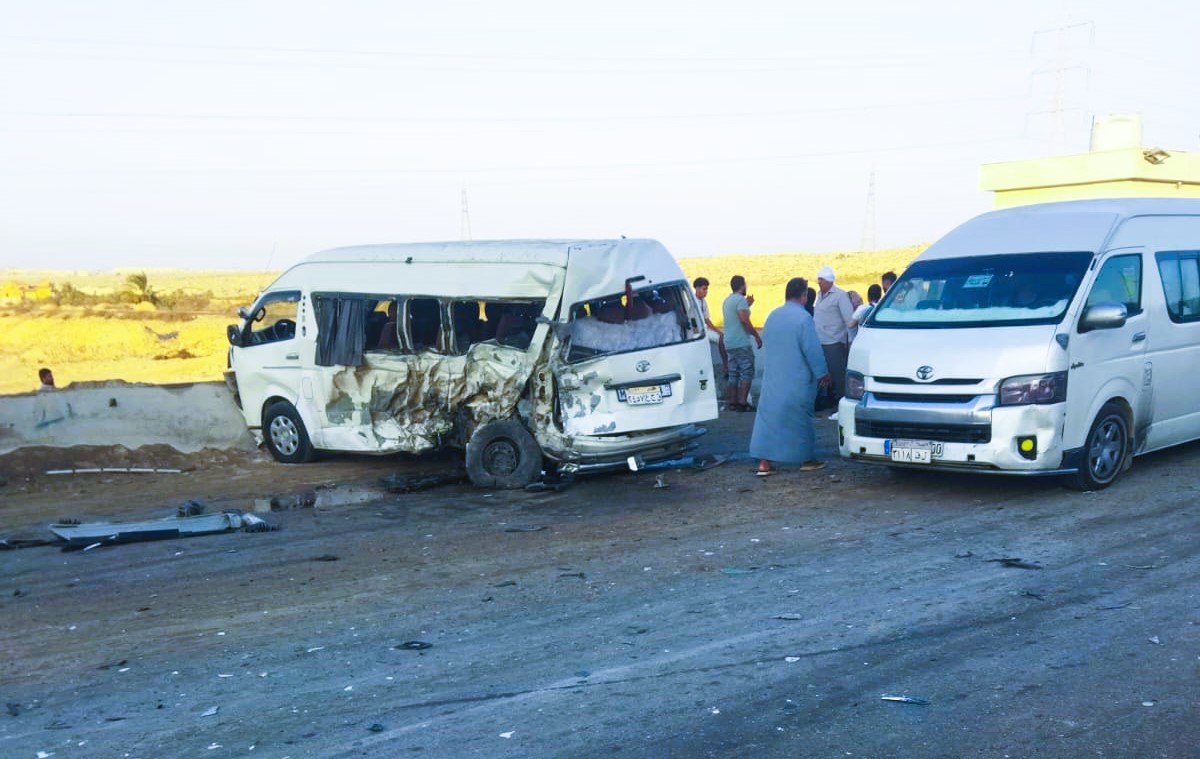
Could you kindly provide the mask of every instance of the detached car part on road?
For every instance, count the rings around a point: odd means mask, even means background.
[[[1107,487],[1131,464],[1133,456],[1200,438],[1200,395],[1193,384],[1200,365],[1200,200],[1142,198],[1062,202],[995,211],[967,221],[919,255],[872,312],[851,347],[845,397],[838,414],[840,452],[844,457],[894,466],[1066,476],[1068,484],[1085,491]]]
[[[716,417],[715,381],[700,310],[680,268],[663,246],[653,240],[503,241],[357,246],[318,253],[283,273],[229,329],[229,381],[248,424],[281,463],[308,462],[318,450],[370,453],[423,452],[447,446],[463,448],[470,480],[483,487],[522,487],[537,478],[547,460],[563,472],[579,472],[624,466],[630,455],[653,461],[679,456],[704,430],[696,424]]]

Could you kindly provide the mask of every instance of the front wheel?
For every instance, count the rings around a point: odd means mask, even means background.
[[[263,419],[263,436],[265,444],[272,455],[278,462],[293,464],[311,461],[315,453],[300,415],[293,405],[285,401],[277,401],[266,409]]]
[[[1067,482],[1071,488],[1083,491],[1099,490],[1110,486],[1126,466],[1130,449],[1129,423],[1123,410],[1116,403],[1108,403],[1102,407],[1090,429],[1086,440],[1083,458],[1079,471],[1069,476]]]
[[[516,420],[509,419],[486,424],[476,430],[467,444],[465,462],[468,475],[473,484],[479,487],[511,489],[521,488],[531,483],[541,471],[543,460],[541,449],[526,428]]]

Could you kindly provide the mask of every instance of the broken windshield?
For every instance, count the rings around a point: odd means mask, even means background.
[[[704,337],[703,327],[694,298],[685,281],[618,293],[572,306],[570,331],[568,339],[567,360],[572,363],[600,356],[671,345]]]
[[[1058,323],[1063,317],[1093,256],[1091,252],[1012,254],[915,261],[873,311],[866,324],[870,326],[896,328],[983,327]]]

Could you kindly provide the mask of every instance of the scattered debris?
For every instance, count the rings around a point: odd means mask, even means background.
[[[1114,610],[1126,608],[1132,605],[1132,602],[1125,602],[1118,604],[1111,605],[1107,605],[1099,606],[1100,610]]]
[[[543,525],[529,525],[527,526],[512,526],[505,529],[504,532],[520,533],[541,531],[547,529],[547,527]]]
[[[515,731],[508,731],[499,734],[499,737],[509,739],[514,735]]]
[[[200,716],[203,717],[215,716],[219,712],[220,708],[219,706],[212,706],[201,714]]]
[[[18,598],[23,597],[28,594],[23,590],[18,588],[13,591],[12,596]]]
[[[0,550],[14,550],[23,548],[36,547],[55,544],[59,541],[45,538],[18,538],[9,537],[5,538],[0,538]]]
[[[664,474],[658,474],[655,478],[655,483],[653,487],[656,489],[663,489],[668,488],[671,486],[666,482]]]
[[[518,583],[515,581],[508,580],[510,581],[504,581],[493,585],[492,587],[499,588],[505,587],[516,586]]]
[[[189,500],[178,507],[176,516],[181,517],[185,517],[198,516],[205,513],[207,509],[207,504],[199,500]]]
[[[1126,564],[1124,566],[1131,569],[1140,570],[1147,570],[1154,569],[1157,567],[1153,564],[1147,565],[1130,565]]]
[[[954,558],[958,559],[969,558],[974,556],[973,552],[969,550],[954,554]]]
[[[784,658],[784,662],[791,663],[795,663],[800,661],[800,657],[796,656],[788,656]]]
[[[1161,642],[1158,636],[1153,636],[1147,639],[1149,642],[1155,645],[1161,645]]]
[[[101,468],[84,468],[66,469],[46,470],[45,475],[60,475],[108,473],[183,473],[183,469],[139,467],[105,467]]]
[[[923,698],[914,697],[903,695],[891,695],[885,694],[881,696],[881,700],[895,702],[918,705],[929,705],[930,701]]]
[[[370,732],[375,733],[383,732],[386,728],[380,723],[373,723],[366,729]]]
[[[14,702],[7,702],[6,705],[7,712],[9,716],[16,717],[20,715],[21,709],[21,704]]]
[[[433,644],[425,641],[412,640],[394,646],[395,649],[400,650],[425,650],[431,648]]]
[[[722,574],[733,576],[745,575],[750,574],[756,571],[757,567],[725,567],[720,570]]]
[[[575,475],[571,473],[547,472],[543,472],[540,479],[526,486],[525,490],[531,492],[542,492],[546,491],[561,492],[575,483]]]
[[[585,572],[566,572],[564,573],[560,573],[559,577],[562,578],[572,577],[576,578],[585,579]]]
[[[1027,597],[1033,598],[1040,601],[1044,601],[1045,600],[1043,595],[1031,591],[1025,590],[1021,591],[1020,595]]]
[[[412,475],[404,475],[396,472],[379,479],[381,483],[389,493],[411,493],[445,485],[462,484],[467,480],[464,472],[443,472]]]
[[[114,668],[122,667],[127,664],[127,659],[123,659],[118,662],[110,663],[101,665],[96,668],[99,670],[108,670]]]
[[[803,619],[802,615],[796,614],[778,614],[770,618],[774,619],[788,621],[800,621]]]
[[[179,538],[218,533],[241,529],[253,532],[275,529],[260,518],[244,514],[236,509],[219,513],[169,517],[163,519],[124,523],[110,523],[106,522],[86,523],[64,520],[49,526],[50,531],[66,543],[64,550],[90,549],[100,545],[112,545],[132,542]]]
[[[312,558],[311,560],[317,562],[332,562],[339,561],[341,557],[331,554],[324,554]]]
[[[1003,567],[1031,570],[1040,570],[1044,568],[1040,565],[1035,563],[1023,561],[1021,558],[1008,557],[1004,558],[987,559],[986,562],[1000,563]]]
[[[270,500],[270,506],[272,511],[277,511],[294,510],[313,507],[316,503],[318,497],[315,490],[308,490],[301,493],[273,496]]]

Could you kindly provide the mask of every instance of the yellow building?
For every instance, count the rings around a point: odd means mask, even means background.
[[[1200,154],[1142,146],[1140,117],[1133,116],[1113,116],[1096,121],[1093,127],[1091,149],[1088,153],[988,164],[981,167],[981,188],[994,193],[995,208],[1003,208],[1045,202],[1080,199],[1122,197],[1181,197],[1200,198]]]

